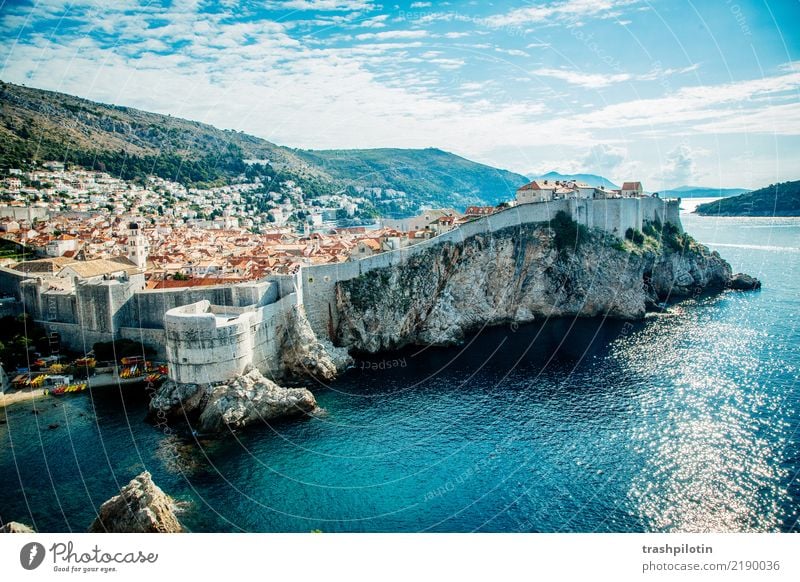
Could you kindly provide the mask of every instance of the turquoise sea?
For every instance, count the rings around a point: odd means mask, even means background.
[[[753,293],[729,292],[682,301],[667,314],[653,315],[638,324],[597,320],[557,320],[525,326],[485,329],[458,348],[409,350],[364,362],[331,385],[312,387],[325,413],[316,418],[275,424],[214,440],[197,440],[189,434],[167,434],[144,420],[148,397],[145,391],[101,391],[47,402],[33,415],[29,403],[1,410],[0,414],[0,519],[27,522],[40,531],[85,531],[98,506],[141,470],[149,469],[158,485],[182,502],[181,519],[192,531],[438,531],[445,532],[798,531],[800,511],[800,329],[800,218],[708,218],[684,215],[684,228],[727,258],[735,269],[762,278],[764,289]]]

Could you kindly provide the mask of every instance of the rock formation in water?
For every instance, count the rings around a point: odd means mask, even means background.
[[[450,344],[460,341],[469,330],[511,321],[521,323],[549,317],[604,316],[626,319],[642,319],[648,307],[668,299],[724,288],[731,282],[731,268],[724,259],[668,224],[652,236],[642,236],[638,244],[583,227],[562,216],[549,223],[529,224],[504,229],[488,235],[476,235],[457,243],[446,242],[410,257],[402,266],[372,270],[353,280],[338,282],[336,290],[339,315],[337,344],[365,352],[396,349],[408,344]]]
[[[761,288],[761,282],[757,279],[749,275],[742,273],[738,273],[733,275],[728,286],[732,289],[739,290],[756,290]]]
[[[200,432],[211,433],[239,429],[246,426],[280,418],[306,414],[315,410],[317,406],[313,394],[305,388],[282,388],[264,376],[256,368],[248,368],[243,375],[224,383],[202,385],[196,384],[182,384],[169,381],[164,383],[150,402],[151,417],[163,419],[186,419]]]
[[[11,521],[0,526],[0,533],[36,533],[32,528],[24,524],[17,522]]]
[[[302,306],[295,306],[290,313],[281,344],[283,375],[288,378],[306,378],[311,377],[328,381],[334,378],[352,364],[352,360],[346,349],[335,347],[328,339],[319,339],[310,326]]]
[[[119,494],[102,504],[98,511],[98,516],[88,529],[89,533],[176,533],[184,531],[174,512],[174,501],[153,483],[150,473],[146,471],[137,476],[121,489]]]
[[[311,392],[304,388],[283,388],[263,376],[256,368],[230,382],[209,387],[207,402],[199,418],[198,429],[203,432],[218,432],[226,429],[238,429],[254,423],[261,423],[278,418],[294,416],[310,413],[317,408],[316,400]]]

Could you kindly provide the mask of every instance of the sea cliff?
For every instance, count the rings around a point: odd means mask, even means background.
[[[340,317],[335,334],[336,343],[355,351],[372,352],[395,349],[410,344],[448,345],[462,340],[469,330],[509,322],[523,323],[550,317],[582,317],[605,316],[624,319],[639,319],[663,301],[707,291],[724,289],[732,279],[731,266],[721,257],[671,225],[646,225],[647,234],[628,232],[633,240],[624,240],[604,232],[579,226],[562,214],[551,222],[519,225],[488,234],[479,234],[458,242],[443,242],[411,257],[401,266],[372,270],[359,277],[336,284],[336,300]]]

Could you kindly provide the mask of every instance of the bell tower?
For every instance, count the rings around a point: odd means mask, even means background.
[[[149,247],[146,237],[143,235],[138,223],[132,222],[128,226],[128,235],[126,247],[127,258],[137,265],[142,270],[146,269],[146,264]]]

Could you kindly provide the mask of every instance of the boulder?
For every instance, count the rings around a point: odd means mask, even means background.
[[[177,383],[170,380],[163,383],[156,392],[150,402],[149,409],[151,417],[162,419],[173,418],[193,418],[201,411],[205,404],[207,396],[205,388],[199,384]]]
[[[98,511],[97,517],[88,529],[89,533],[176,533],[184,531],[174,512],[174,501],[153,483],[150,473],[146,471],[137,476],[121,489],[119,494],[102,504]]]
[[[761,288],[761,282],[756,278],[743,273],[737,273],[730,278],[729,283],[729,288],[737,290],[755,290]]]
[[[163,384],[150,402],[150,417],[158,423],[173,418],[186,419],[202,433],[212,433],[239,429],[249,425],[284,417],[296,416],[314,411],[318,407],[313,394],[305,388],[284,388],[264,376],[254,367],[248,366],[242,375],[226,382],[202,385],[177,383],[170,381]]]
[[[32,528],[24,524],[17,522],[12,521],[0,526],[0,533],[36,533]]]
[[[253,424],[283,417],[288,417],[309,413],[317,408],[316,400],[309,390],[302,388],[283,388],[262,375],[257,369],[252,368],[243,375],[229,382],[209,387],[205,406],[199,418],[197,428],[204,433],[219,432],[228,429],[238,429]]]

